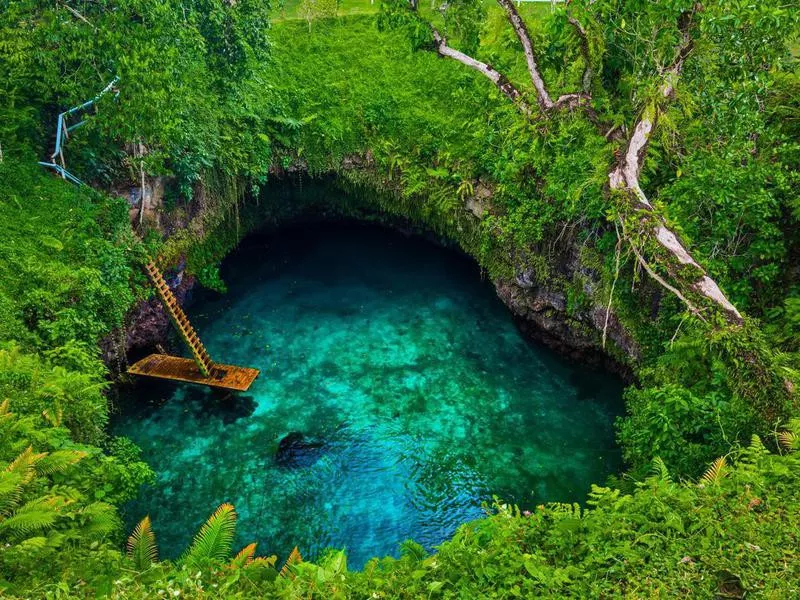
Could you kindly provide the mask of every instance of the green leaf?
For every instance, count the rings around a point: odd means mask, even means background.
[[[62,242],[56,238],[51,236],[43,235],[39,237],[40,243],[45,246],[60,252],[64,247]]]

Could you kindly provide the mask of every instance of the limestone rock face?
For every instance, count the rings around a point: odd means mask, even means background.
[[[617,358],[613,358],[602,350],[602,332],[606,323],[606,306],[599,304],[594,293],[597,287],[596,274],[582,267],[576,256],[567,256],[554,265],[563,279],[572,280],[575,274],[579,273],[584,281],[583,290],[589,300],[587,305],[569,310],[566,296],[557,285],[547,282],[539,282],[534,272],[522,265],[513,279],[499,279],[494,281],[496,292],[515,317],[521,330],[532,338],[542,342],[569,358],[602,365],[614,371],[627,375],[627,370]],[[607,348],[613,347],[632,363],[640,359],[640,347],[612,311],[608,313],[607,338]]]
[[[172,331],[172,325],[159,299],[155,297],[141,301],[131,310],[126,319],[126,324],[123,331],[110,335],[101,342],[103,359],[115,375],[124,372],[126,365],[126,356],[133,361],[149,353],[157,350],[157,346],[168,346]],[[181,305],[186,302],[196,282],[194,277],[185,275],[182,267],[166,280]]]
[[[474,194],[466,199],[465,203],[467,208],[473,215],[479,219],[483,217],[488,211],[490,207],[490,201],[493,195],[492,189],[484,182],[478,181],[474,188]]]

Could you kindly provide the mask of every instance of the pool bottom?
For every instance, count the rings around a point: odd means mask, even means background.
[[[189,312],[212,356],[224,362],[253,366],[263,371],[249,393],[227,399],[202,388],[139,382],[127,395],[126,408],[113,424],[113,433],[133,438],[159,478],[126,508],[129,526],[149,512],[164,556],[178,557],[204,519],[222,502],[233,502],[239,514],[238,545],[257,540],[261,553],[285,555],[296,545],[311,559],[327,547],[346,548],[350,567],[360,568],[371,556],[397,555],[399,543],[410,537],[430,549],[453,534],[458,525],[484,515],[482,506],[496,496],[527,509],[545,501],[581,501],[589,487],[621,467],[612,423],[621,410],[621,383],[612,376],[566,362],[547,350],[522,338],[506,310],[469,260],[419,239],[405,237],[378,227],[353,224],[325,224],[284,229],[276,235],[250,239],[223,264],[223,275],[231,290],[226,296],[202,293]]]

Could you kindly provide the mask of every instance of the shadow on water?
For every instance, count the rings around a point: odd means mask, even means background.
[[[203,388],[198,386],[184,386],[186,411],[191,413],[194,418],[206,420],[216,420],[225,425],[233,424],[240,419],[246,419],[256,411],[257,403],[254,397],[245,393],[233,393],[229,391]],[[119,391],[124,405],[121,409],[126,418],[153,418],[175,393],[175,384],[152,379],[143,379],[123,387]]]
[[[622,411],[621,382],[611,375],[567,362],[543,347],[522,338],[511,317],[471,260],[421,239],[406,237],[375,226],[340,223],[293,227],[248,239],[221,266],[230,293],[199,292],[189,314],[212,355],[221,361],[257,367],[262,373],[247,395],[228,396],[197,387],[139,381],[122,392],[121,411],[113,420],[113,433],[133,438],[159,477],[125,508],[128,526],[150,513],[164,557],[177,557],[207,515],[221,502],[233,502],[239,515],[237,544],[258,541],[264,552],[286,555],[295,544],[311,559],[327,547],[346,548],[350,565],[358,569],[371,557],[397,553],[399,543],[411,537],[431,549],[452,534],[461,523],[483,516],[482,505],[495,495],[529,509],[545,501],[582,502],[592,482],[601,482],[621,467],[613,422]]]

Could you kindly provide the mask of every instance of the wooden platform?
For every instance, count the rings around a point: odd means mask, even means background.
[[[259,369],[214,363],[214,371],[210,377],[203,376],[195,362],[191,359],[163,354],[153,354],[135,363],[127,369],[130,374],[191,383],[235,391],[247,391],[259,374]]]

